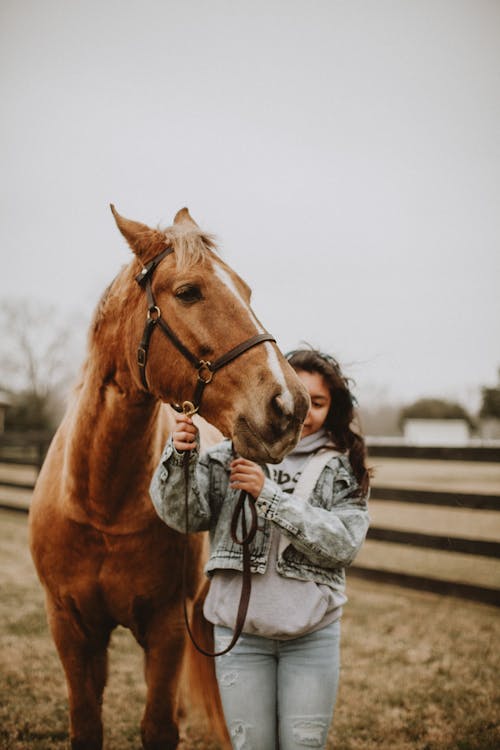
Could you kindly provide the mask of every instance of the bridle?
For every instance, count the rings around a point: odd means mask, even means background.
[[[138,284],[146,292],[148,305],[145,327],[137,352],[137,362],[142,385],[149,392],[146,369],[152,333],[158,327],[180,352],[193,366],[197,373],[197,381],[192,401],[184,400],[181,405],[173,402],[172,407],[190,417],[199,410],[205,387],[211,382],[216,372],[256,345],[268,341],[275,342],[275,338],[269,333],[256,334],[228,351],[213,362],[200,359],[186,347],[166,322],[155,300],[152,288],[152,276],[159,263],[174,251],[173,247],[168,246],[145,265],[135,279]],[[253,499],[246,492],[241,491],[232,516],[230,529],[233,542],[242,546],[243,568],[241,593],[233,636],[227,647],[217,652],[207,651],[196,642],[189,621],[187,606],[186,583],[188,518],[189,474],[189,451],[185,451],[183,461],[185,485],[185,540],[182,578],[184,618],[188,634],[196,649],[206,656],[213,657],[223,655],[233,648],[242,632],[248,608],[251,590],[250,545],[257,531],[257,515]],[[248,529],[245,508],[246,504],[250,511],[251,522]],[[241,522],[241,536],[238,536],[238,526]]]
[[[142,271],[134,278],[140,287],[146,290],[148,305],[146,321],[141,341],[137,353],[137,362],[143,387],[149,391],[146,373],[147,361],[151,337],[154,330],[159,327],[162,332],[175,346],[178,350],[193,366],[197,373],[198,379],[192,401],[184,401],[182,405],[172,404],[173,408],[191,416],[199,410],[204,389],[212,380],[215,373],[222,368],[256,345],[268,341],[275,342],[275,338],[269,333],[256,334],[227,352],[213,362],[200,359],[184,345],[162,316],[161,311],[155,301],[151,284],[154,271],[163,259],[175,251],[169,246],[162,251],[143,267]]]

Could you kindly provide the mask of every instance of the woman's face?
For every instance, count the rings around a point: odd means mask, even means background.
[[[307,390],[311,400],[311,404],[302,428],[301,439],[320,430],[324,423],[331,405],[331,395],[325,380],[320,373],[298,370],[297,375]]]

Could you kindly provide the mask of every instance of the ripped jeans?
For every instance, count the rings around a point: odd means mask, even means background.
[[[335,705],[340,667],[340,619],[323,628],[296,639],[281,641],[243,633],[235,647],[227,654],[216,658],[216,673],[225,717],[234,750],[303,750],[307,748],[324,748]],[[214,630],[216,650],[221,650],[229,643],[232,633],[227,627],[215,626]]]

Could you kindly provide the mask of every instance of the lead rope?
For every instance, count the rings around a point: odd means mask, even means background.
[[[232,516],[230,529],[233,542],[242,546],[243,567],[241,592],[232,639],[226,648],[220,651],[212,652],[206,650],[197,643],[191,628],[187,607],[187,552],[189,528],[188,515],[189,475],[189,462],[190,458],[189,451],[185,451],[183,458],[184,481],[185,487],[185,539],[183,557],[182,585],[183,591],[183,606],[186,629],[193,644],[198,651],[207,657],[215,657],[223,655],[230,651],[234,646],[242,633],[248,609],[251,591],[250,545],[257,531],[257,514],[254,501],[245,491],[241,491]],[[247,532],[247,522],[245,510],[246,503],[250,509],[251,517],[250,527]],[[241,537],[238,537],[238,525],[241,517]]]

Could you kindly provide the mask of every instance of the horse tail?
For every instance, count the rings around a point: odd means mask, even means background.
[[[215,660],[199,652],[188,637],[187,641],[186,666],[189,695],[189,701],[195,704],[205,715],[211,728],[225,749],[230,747],[230,741],[224,718],[222,706],[215,673]],[[214,652],[214,644],[213,625],[205,619],[203,612],[203,605],[208,592],[209,582],[206,578],[194,599],[190,620],[190,626],[194,640],[205,650],[210,652]]]

